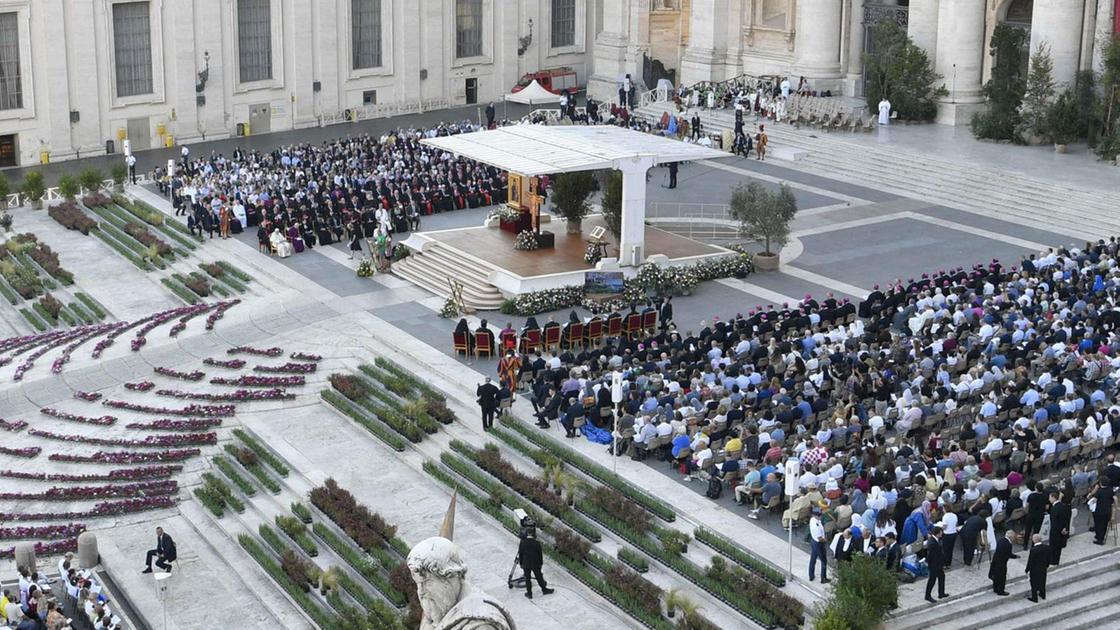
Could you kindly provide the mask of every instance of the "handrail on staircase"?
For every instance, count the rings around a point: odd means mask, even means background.
[[[765,79],[760,76],[744,73],[721,81],[700,81],[687,86],[686,91],[690,92],[693,89],[707,89],[713,87],[727,86],[731,84],[744,84],[752,90]],[[640,93],[638,101],[639,108],[655,103],[670,101],[677,90],[669,90],[662,88],[657,88]]]

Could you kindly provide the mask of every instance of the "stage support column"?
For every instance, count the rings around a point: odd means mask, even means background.
[[[621,266],[639,266],[646,258],[644,247],[644,236],[646,208],[646,178],[648,170],[655,165],[654,156],[636,156],[632,158],[620,160],[615,163],[615,168],[623,173],[621,236],[619,262]]]

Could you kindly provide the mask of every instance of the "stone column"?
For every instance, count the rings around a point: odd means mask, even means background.
[[[939,104],[937,122],[942,124],[961,125],[968,124],[973,113],[983,108],[982,83],[983,61],[987,49],[985,39],[985,3],[974,0],[941,0],[939,10],[936,67],[950,93]]]
[[[842,3],[837,0],[799,0],[796,9],[796,61],[795,72],[810,79],[812,89],[819,91],[826,90],[839,90],[842,71],[840,64],[841,24]]]
[[[723,57],[726,52],[726,42],[723,35],[726,31],[726,20],[730,19],[728,0],[693,0],[690,13],[689,32],[689,44],[682,57],[681,67],[681,83],[687,85],[702,81],[718,81],[726,79],[722,72]]]
[[[644,222],[646,211],[646,174],[655,164],[652,155],[621,160],[614,167],[623,173],[622,208],[619,265],[624,266],[639,266],[647,256],[644,247]]]
[[[84,569],[89,569],[99,564],[99,556],[97,538],[95,533],[86,531],[80,534],[78,538],[78,566]]]
[[[863,65],[862,60],[865,34],[863,22],[864,0],[850,0],[850,9],[848,23],[848,38],[846,71],[844,93],[849,96],[857,96],[862,94],[862,79]]]
[[[635,83],[640,83],[642,79],[644,58],[650,49],[649,33],[650,25],[651,0],[629,0],[631,4],[628,29],[629,35],[625,61],[626,71],[630,73]],[[647,85],[646,89],[653,89],[657,85]]]
[[[629,0],[612,0],[603,2],[603,29],[595,39],[593,60],[594,71],[588,82],[588,94],[597,100],[608,102],[617,102],[617,91],[618,77],[625,73],[626,54],[628,46],[629,31]]]
[[[17,567],[25,567],[35,572],[37,562],[34,544],[27,542],[17,543],[14,547],[14,559]]]
[[[1104,45],[1112,35],[1116,6],[1114,0],[1097,0],[1097,11],[1093,45],[1091,69],[1097,72],[1101,72],[1103,68],[1103,61]]]
[[[1044,43],[1048,46],[1053,63],[1053,77],[1060,91],[1075,79],[1080,59],[1083,19],[1085,0],[1034,0],[1030,40],[1030,50],[1032,54]]]
[[[938,24],[940,4],[941,0],[913,0],[909,6],[908,27],[908,35],[915,44],[925,50],[932,63],[937,59],[938,38]]]

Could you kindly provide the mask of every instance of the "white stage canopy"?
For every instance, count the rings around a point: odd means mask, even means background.
[[[558,103],[562,100],[560,96],[549,91],[542,86],[534,79],[531,83],[518,92],[504,95],[504,100],[512,102],[530,105]]]
[[[423,143],[511,172],[531,176],[590,170],[619,169],[623,161],[641,157],[652,157],[654,164],[728,157],[726,152],[614,126],[550,126],[526,124],[502,127],[492,130],[426,139]]]
[[[620,265],[637,267],[645,260],[644,241],[644,222],[646,210],[646,174],[651,167],[661,164],[728,157],[726,152],[614,126],[549,126],[528,124],[502,127],[492,130],[421,140],[425,144],[517,174],[535,176],[603,169],[620,170],[623,174],[622,207],[622,226],[620,242]]]

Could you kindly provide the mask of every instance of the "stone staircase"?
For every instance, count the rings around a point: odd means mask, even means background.
[[[496,269],[484,263],[462,257],[443,247],[437,241],[427,241],[422,252],[413,247],[410,257],[393,264],[393,273],[443,298],[450,296],[449,278],[462,283],[463,289],[462,295],[465,306],[476,310],[497,310],[504,300],[502,293],[488,281],[489,274]]]
[[[826,131],[780,124],[767,126],[772,148],[778,157],[794,160],[797,169],[991,216],[1011,222],[1035,226],[1077,239],[1099,238],[1103,235],[1120,233],[1120,213],[1116,213],[1116,197],[1005,171],[935,158],[899,147],[853,142],[848,131]],[[731,110],[700,111],[700,115],[708,131],[734,130],[734,116]],[[673,108],[673,103],[654,102],[637,111],[640,116],[654,120]]]
[[[1007,587],[1010,596],[997,596],[989,589],[959,597],[950,597],[933,606],[921,605],[911,612],[906,612],[886,621],[888,630],[978,630],[995,627],[1007,630],[1060,627],[1064,630],[1087,630],[1093,628],[1120,627],[1120,600],[1115,597],[1116,588],[1120,585],[1120,552],[1111,551],[1075,563],[1050,569],[1047,584],[1047,599],[1035,604],[1025,599],[1029,592],[1029,583],[1020,570],[1013,572]],[[978,569],[960,569],[966,571],[981,571],[987,576],[988,565],[985,561]],[[951,576],[948,586],[952,592]]]

